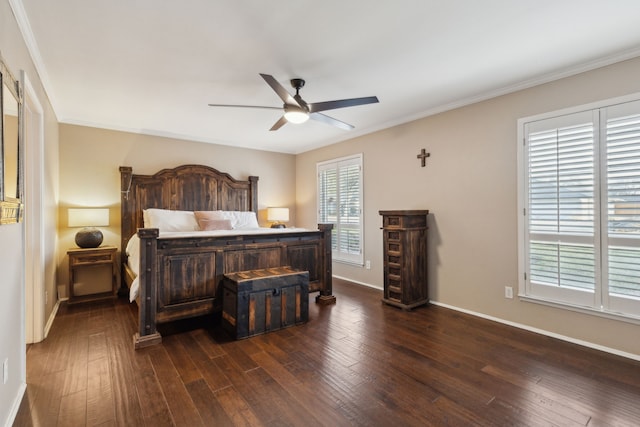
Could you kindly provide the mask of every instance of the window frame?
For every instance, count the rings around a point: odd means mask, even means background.
[[[608,112],[623,104],[640,102],[640,93],[632,94],[518,119],[517,124],[517,174],[518,250],[518,295],[521,300],[533,302],[633,323],[640,324],[640,301],[629,297],[626,302],[631,304],[621,309],[619,304],[612,303],[613,296],[609,291],[608,279],[604,276],[608,269],[608,250],[613,247],[611,233],[607,227],[608,192],[607,181],[607,146],[610,142],[607,137]],[[533,290],[530,276],[529,259],[530,236],[529,223],[529,172],[527,138],[526,126],[532,123],[580,114],[593,114],[596,119],[594,123],[594,150],[596,158],[594,168],[595,201],[594,230],[595,272],[596,276],[593,298],[588,297],[583,299],[575,298],[570,293],[563,295],[564,290],[560,287],[547,293],[543,290],[537,289]]]
[[[364,182],[363,153],[356,154],[327,160],[316,163],[316,172],[317,206],[316,210],[318,223],[331,223],[335,226],[332,231],[332,259],[337,262],[360,266],[364,266]],[[328,221],[323,217],[322,210],[323,203],[322,199],[321,176],[321,172],[329,170],[335,170],[337,174],[336,191],[336,197],[338,201],[340,197],[339,189],[340,187],[340,179],[339,170],[341,166],[352,166],[357,165],[359,170],[358,175],[359,186],[358,191],[358,200],[359,212],[357,216],[357,223],[341,223],[340,219],[341,215],[336,214],[336,221]],[[359,241],[358,253],[340,250],[342,243],[340,239],[344,230],[357,230],[358,241]],[[350,245],[347,241],[346,246]]]

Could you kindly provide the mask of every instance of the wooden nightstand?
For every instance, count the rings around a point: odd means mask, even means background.
[[[118,285],[118,280],[117,276],[118,268],[116,257],[117,249],[115,246],[100,246],[102,247],[88,249],[78,248],[69,249],[67,252],[69,259],[69,284],[68,288],[69,304],[107,299],[111,299],[115,297],[115,293]],[[75,275],[78,269],[98,267],[106,265],[111,267],[111,275],[112,289],[109,291],[78,296],[74,295]]]

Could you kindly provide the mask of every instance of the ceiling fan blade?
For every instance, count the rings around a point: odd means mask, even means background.
[[[354,128],[354,126],[347,123],[323,114],[319,113],[311,113],[309,117],[314,120],[346,130],[350,130]]]
[[[331,101],[311,103],[308,103],[309,111],[311,113],[335,109],[355,106],[376,103],[380,102],[376,96],[372,96],[370,97],[365,97]]]
[[[237,105],[217,104],[208,104],[208,106],[215,107],[223,107],[244,108],[265,109],[282,110],[282,107],[259,106],[249,105]]]
[[[286,104],[291,105],[295,105],[301,107],[299,103],[289,93],[273,76],[266,74],[259,73],[260,75],[267,83],[277,94],[282,100]]]
[[[287,121],[285,117],[283,116],[271,127],[270,131],[275,131],[282,127],[283,125],[287,123]]]

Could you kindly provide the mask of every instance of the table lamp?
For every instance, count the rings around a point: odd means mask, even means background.
[[[105,226],[109,225],[109,208],[70,208],[68,211],[68,227],[85,227],[76,233],[75,242],[80,248],[96,248],[100,246],[103,240],[103,235],[101,231],[94,227]]]
[[[289,209],[287,208],[269,207],[271,208],[267,208],[267,221],[273,222],[270,228],[286,228],[285,224],[281,223],[289,221]]]

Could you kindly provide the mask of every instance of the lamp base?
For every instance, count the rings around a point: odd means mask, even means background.
[[[102,244],[103,240],[103,235],[101,231],[95,228],[84,228],[77,233],[75,237],[75,243],[81,248],[97,248]]]
[[[281,223],[273,223],[271,226],[271,228],[286,228],[285,224]]]

